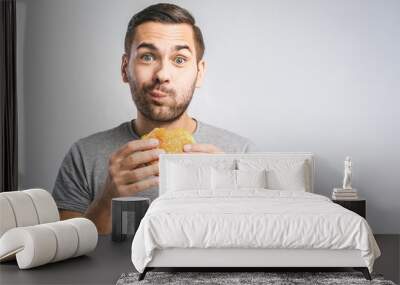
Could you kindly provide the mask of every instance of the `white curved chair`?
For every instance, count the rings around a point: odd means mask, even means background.
[[[43,189],[29,189],[29,190],[5,192],[0,193],[0,213],[2,218],[0,224],[0,237],[7,231],[15,227],[33,226],[34,225],[58,221],[60,220],[58,210],[55,201],[49,192]]]
[[[55,202],[50,193],[43,189],[28,189],[30,190],[6,192],[0,193],[0,262],[16,258],[20,269],[26,269],[61,260],[82,255],[91,251],[97,246],[98,235],[96,227],[91,221],[85,218],[77,218],[60,221],[59,213]]]
[[[72,219],[50,223],[24,227],[19,227],[8,230],[0,239],[0,261],[9,260],[16,257],[18,265],[20,269],[26,269],[61,260],[82,255],[91,251],[97,246],[98,235],[96,227],[90,220],[83,218],[74,218]]]

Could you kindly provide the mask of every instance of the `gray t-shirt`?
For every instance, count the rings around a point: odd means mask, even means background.
[[[89,205],[102,190],[106,180],[108,172],[108,163],[110,155],[125,144],[132,140],[141,139],[134,131],[132,127],[132,121],[128,121],[114,128],[105,131],[99,132],[81,139],[73,143],[63,160],[58,173],[53,190],[53,196],[59,209],[74,211],[84,213]],[[206,143],[215,145],[221,149],[226,153],[243,153],[256,151],[256,146],[251,140],[221,128],[212,126],[195,119],[197,123],[196,129],[192,135],[197,143]],[[137,193],[136,196],[147,197],[152,201],[158,196],[158,187],[153,187]]]

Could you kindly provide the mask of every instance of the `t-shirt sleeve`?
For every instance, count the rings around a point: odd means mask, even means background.
[[[84,163],[81,150],[77,142],[75,142],[69,149],[62,162],[56,178],[52,194],[59,209],[65,210],[76,211],[81,213],[85,212],[91,201],[91,197],[85,173]]]

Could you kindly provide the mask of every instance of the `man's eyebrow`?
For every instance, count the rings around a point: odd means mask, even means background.
[[[157,50],[156,46],[154,44],[150,43],[142,42],[144,43],[139,44],[137,48],[138,49],[143,48],[147,48],[153,50]]]
[[[143,48],[147,48],[154,51],[158,50],[156,46],[155,45],[151,43],[144,42],[140,44],[139,44],[136,49],[139,50],[137,49]],[[176,45],[174,48],[175,51],[180,51],[178,50],[186,49],[190,52],[192,53],[192,51],[189,46],[184,44],[185,45]]]
[[[183,49],[187,49],[190,50],[188,51],[192,53],[192,52],[189,46],[187,45],[176,45],[175,47],[175,51],[178,51]]]

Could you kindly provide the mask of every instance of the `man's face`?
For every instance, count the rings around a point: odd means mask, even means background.
[[[203,75],[204,67],[204,60],[197,63],[195,45],[192,27],[186,24],[166,24],[154,22],[147,22],[138,26],[132,43],[130,55],[124,55],[122,62],[122,70],[123,80],[129,84],[132,96],[138,110],[144,116],[152,121],[167,122],[173,121],[179,118],[186,110],[191,100],[196,87],[200,87]]]

